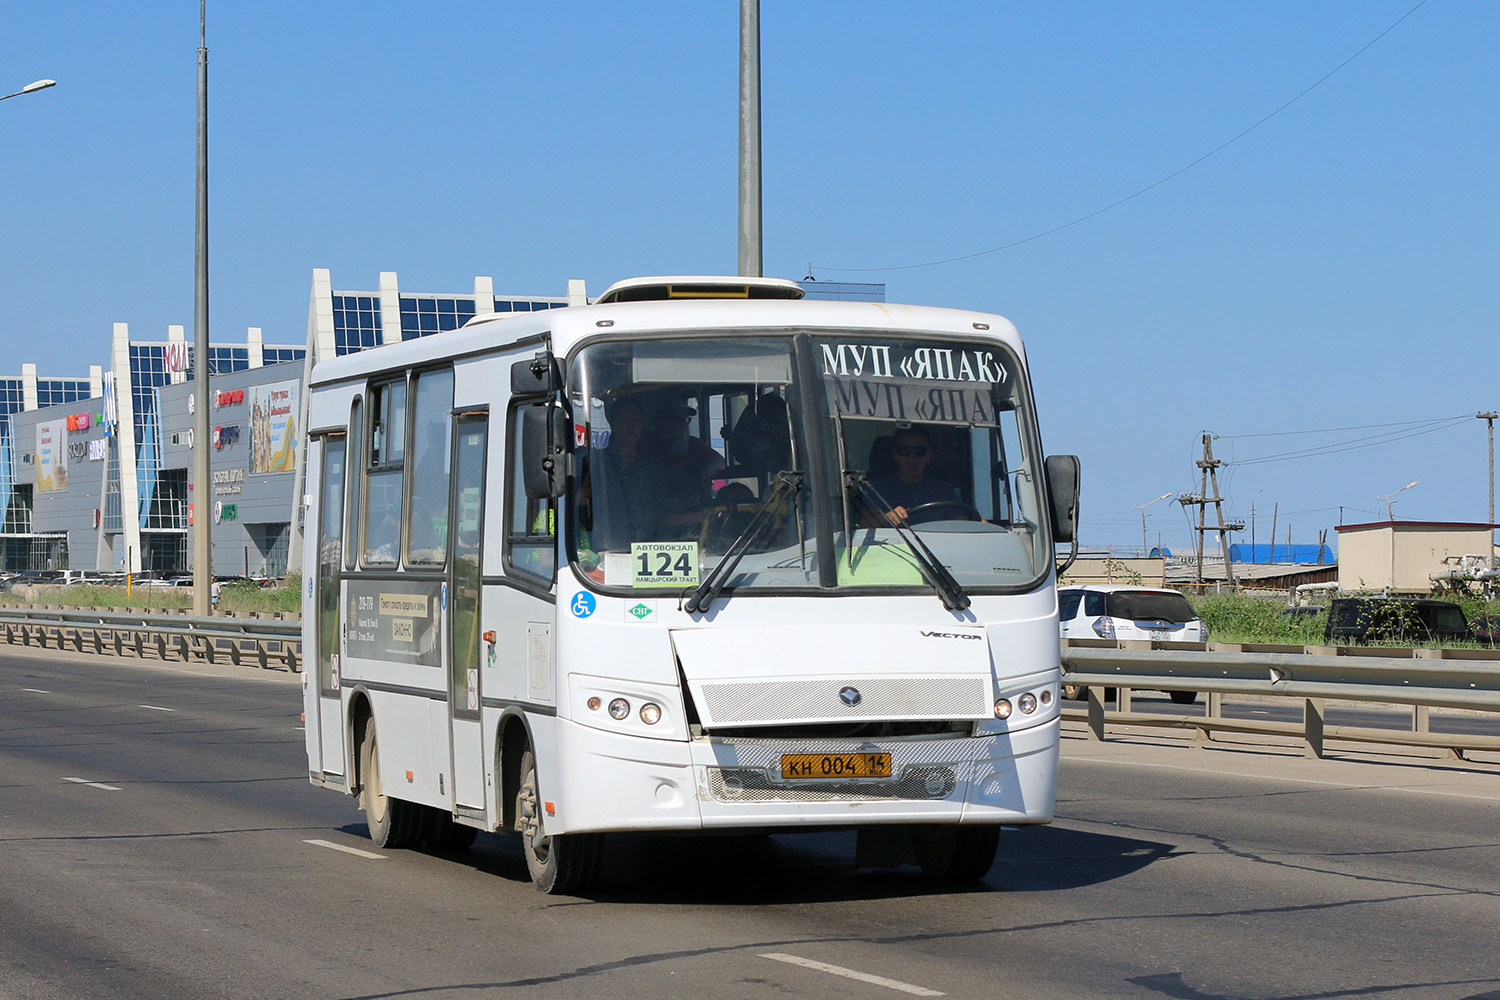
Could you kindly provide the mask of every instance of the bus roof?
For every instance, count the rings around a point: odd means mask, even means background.
[[[513,313],[476,317],[459,329],[322,361],[314,369],[312,385],[327,385],[390,370],[423,365],[451,357],[475,355],[550,336],[554,353],[565,357],[580,341],[595,337],[626,340],[632,336],[695,331],[866,331],[876,333],[930,333],[972,337],[978,335],[1004,342],[1024,358],[1024,350],[1014,326],[1000,315],[966,310],[892,303],[760,298],[661,298],[639,301],[601,301],[592,304],[525,313]],[[664,286],[682,278],[633,279],[628,287]],[[706,279],[715,282],[745,284],[746,278],[729,277]]]

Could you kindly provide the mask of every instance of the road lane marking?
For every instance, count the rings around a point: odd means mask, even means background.
[[[138,707],[145,709],[163,712],[176,712],[176,709],[156,706],[152,705],[141,704]]]
[[[103,790],[116,791],[122,790],[120,787],[92,781],[86,778],[74,777],[64,777],[63,780],[69,782],[83,785]]]
[[[869,984],[876,985],[918,996],[937,997],[946,995],[941,992],[910,984],[784,953],[764,953],[760,957],[852,979]]]
[[[303,843],[322,847],[368,859],[381,860],[386,859],[386,856],[346,846],[320,839],[308,839]]]
[[[28,688],[23,688],[22,691],[27,693],[50,694],[53,692],[47,690]]]

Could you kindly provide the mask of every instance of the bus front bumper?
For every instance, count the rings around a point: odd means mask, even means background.
[[[1060,722],[1055,719],[1013,733],[982,737],[910,738],[864,740],[701,738],[686,742],[633,738],[557,719],[554,767],[561,780],[554,788],[573,790],[564,798],[542,789],[556,810],[545,821],[553,833],[706,829],[847,827],[871,824],[1037,824],[1051,821],[1055,802]],[[782,754],[890,753],[892,773],[888,778],[785,780],[781,777]]]

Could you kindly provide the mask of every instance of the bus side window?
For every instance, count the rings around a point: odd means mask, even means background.
[[[1059,612],[1060,620],[1065,621],[1071,620],[1076,616],[1083,593],[1076,591],[1061,591],[1059,595]]]
[[[399,551],[403,508],[403,465],[405,449],[406,409],[407,389],[405,379],[371,386],[369,461],[365,471],[363,495],[363,565],[396,565]]]
[[[511,407],[508,414],[509,441],[507,478],[506,565],[508,570],[549,580],[554,577],[556,565],[556,501],[551,499],[533,499],[526,496],[523,474],[520,466],[521,450],[521,414],[528,404]]]
[[[344,565],[350,569],[356,568],[361,521],[361,477],[358,473],[359,458],[363,453],[364,428],[363,421],[363,398],[357,395],[352,403],[349,427],[349,443],[348,448],[349,464],[354,467],[347,478],[348,488],[350,495],[346,501],[346,525],[344,533]]]
[[[453,373],[451,369],[421,372],[415,376],[414,400],[412,424],[413,458],[407,465],[410,472],[409,494],[411,499],[406,560],[408,565],[442,565],[445,561],[448,521],[451,435],[452,431]]]

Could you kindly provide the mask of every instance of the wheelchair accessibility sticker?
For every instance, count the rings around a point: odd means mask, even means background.
[[[576,617],[583,618],[589,617],[596,611],[596,599],[590,592],[578,592],[571,601],[571,610]]]

